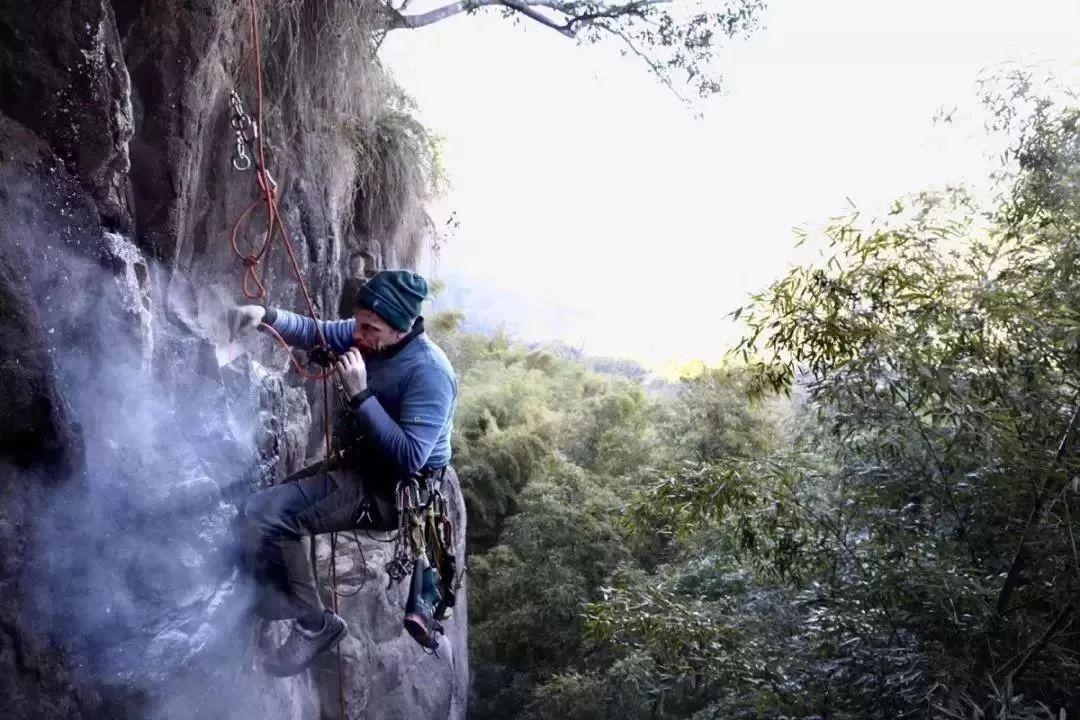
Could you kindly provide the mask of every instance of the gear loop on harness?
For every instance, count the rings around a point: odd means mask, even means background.
[[[413,573],[421,561],[425,561],[425,573],[434,571],[437,588],[432,618],[436,632],[444,632],[439,621],[449,618],[456,601],[456,594],[461,585],[453,548],[453,525],[449,516],[450,504],[441,489],[448,469],[444,468],[428,470],[398,481],[395,491],[398,508],[398,526],[390,561],[384,566],[388,576],[388,589]],[[416,575],[412,575],[414,586],[410,593],[415,591]]]

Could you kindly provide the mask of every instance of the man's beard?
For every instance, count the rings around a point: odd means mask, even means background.
[[[374,346],[367,346],[356,344],[357,349],[360,351],[361,357],[365,360],[379,357],[387,350],[392,347],[392,344],[381,344]]]

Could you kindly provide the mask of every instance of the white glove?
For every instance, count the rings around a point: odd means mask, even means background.
[[[350,399],[367,389],[367,373],[366,366],[359,350],[354,347],[345,352],[334,366],[334,370],[337,372],[346,395]]]
[[[266,314],[266,309],[258,305],[243,305],[232,308],[227,314],[227,322],[230,334],[230,343],[240,336],[259,326],[262,322]]]

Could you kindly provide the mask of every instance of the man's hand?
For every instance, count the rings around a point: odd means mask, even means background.
[[[350,349],[340,357],[334,368],[340,378],[345,393],[350,400],[367,388],[367,373],[366,366],[359,350],[355,347]]]
[[[241,305],[233,308],[227,312],[227,322],[230,333],[229,337],[231,342],[261,324],[266,314],[266,308],[256,305]]]

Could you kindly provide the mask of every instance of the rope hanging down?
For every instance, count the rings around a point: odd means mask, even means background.
[[[268,256],[276,237],[280,237],[311,318],[315,321],[319,342],[323,348],[327,347],[326,339],[315,307],[278,207],[277,185],[267,167],[262,124],[264,105],[263,73],[257,0],[251,0],[250,28],[254,57],[257,92],[257,102],[254,120],[248,115],[238,94],[234,90],[230,96],[232,115],[231,121],[236,137],[236,156],[231,164],[239,171],[255,170],[260,197],[243,210],[234,223],[230,235],[231,248],[244,267],[242,290],[248,300],[262,300],[268,296],[264,275],[259,279],[258,267]],[[298,362],[287,342],[271,326],[264,327],[287,350],[292,365],[304,379],[322,381],[326,458],[333,457],[329,381],[333,369],[315,374],[308,371]],[[262,243],[256,252],[246,253],[239,248],[238,237],[250,216],[260,204],[265,206],[267,228]],[[331,548],[330,567],[332,607],[335,614],[339,612],[336,564],[336,534],[331,534],[330,543]],[[344,666],[339,642],[337,649],[338,679],[340,719],[347,720],[347,711],[344,684]]]

